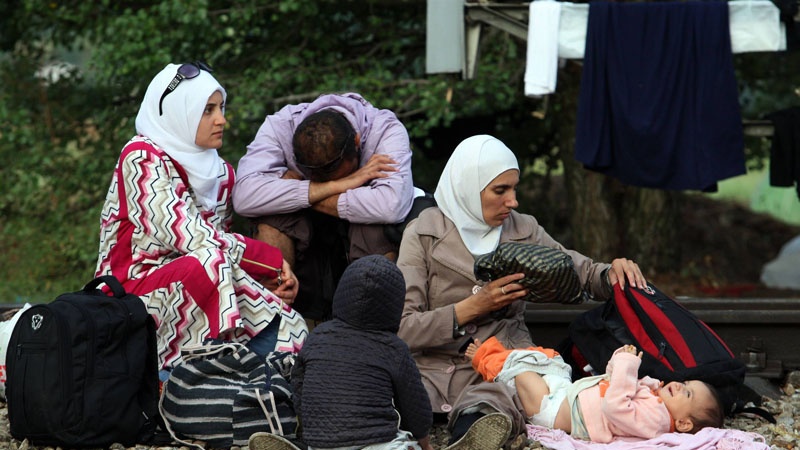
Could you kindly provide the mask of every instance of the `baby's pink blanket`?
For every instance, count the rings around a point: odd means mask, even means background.
[[[667,433],[655,438],[647,440],[626,438],[620,438],[609,443],[596,443],[575,439],[563,431],[551,429],[535,425],[527,425],[527,433],[529,438],[539,442],[545,447],[555,450],[769,450],[770,446],[765,443],[765,438],[759,434],[732,429],[704,428],[695,434],[677,433]]]

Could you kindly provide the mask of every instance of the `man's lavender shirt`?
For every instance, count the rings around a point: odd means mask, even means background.
[[[374,154],[386,154],[396,162],[397,172],[389,172],[390,176],[373,180],[362,187],[346,191],[338,197],[338,215],[349,222],[366,224],[395,223],[402,221],[410,210],[414,195],[411,168],[411,149],[407,130],[392,111],[376,108],[355,92],[340,95],[330,94],[321,96],[312,102],[286,106],[273,115],[267,116],[252,143],[248,146],[246,155],[239,161],[233,193],[233,201],[236,212],[243,216],[252,217],[289,213],[310,207],[308,196],[310,182],[305,180],[281,179],[288,169],[301,173],[296,165],[292,144],[292,138],[297,127],[309,115],[324,109],[332,109],[342,113],[361,137],[361,158],[359,166],[365,165]]]

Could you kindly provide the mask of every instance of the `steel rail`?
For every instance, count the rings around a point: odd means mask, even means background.
[[[751,375],[774,379],[780,378],[789,370],[800,370],[800,298],[699,298],[677,297],[676,299],[712,328],[749,367]],[[598,301],[576,305],[546,304],[528,303],[525,313],[525,320],[535,344],[554,348],[567,337],[569,323],[583,312],[601,305]],[[0,315],[19,308],[21,304],[0,304]]]
[[[735,354],[746,363],[751,375],[767,378],[780,378],[789,370],[800,370],[800,298],[697,298],[680,297],[675,298],[712,328],[728,345]],[[540,304],[529,303],[526,308],[525,319],[535,344],[547,347],[558,346],[567,336],[569,323],[582,312],[601,305],[598,301],[578,305]]]

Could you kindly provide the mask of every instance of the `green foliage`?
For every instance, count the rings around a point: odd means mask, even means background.
[[[97,0],[10,0],[0,6],[0,49],[8,52],[0,57],[0,176],[3,180],[0,208],[0,242],[8,255],[0,267],[4,298],[10,290],[27,291],[46,284],[56,291],[80,287],[93,273],[97,249],[98,216],[118,152],[135,131],[133,121],[150,78],[168,63],[200,59],[208,62],[229,93],[227,115],[229,126],[221,155],[236,165],[266,115],[287,104],[309,101],[326,92],[359,92],[378,107],[392,110],[405,122],[414,143],[414,171],[417,184],[432,190],[447,156],[458,141],[476,131],[463,122],[472,117],[515,149],[523,167],[532,167],[535,158],[546,173],[559,167],[558,127],[549,116],[537,120],[530,113],[543,105],[522,96],[525,43],[493,29],[484,29],[475,80],[464,81],[457,75],[425,75],[425,2],[421,0],[363,1],[319,0]],[[754,63],[755,58],[738,63],[741,72],[760,72],[742,84],[745,111],[750,118],[777,97],[756,79],[772,76],[785,77],[780,86],[789,86],[798,66]],[[45,80],[36,74],[41,68],[57,62],[68,52],[76,64],[56,79]],[[526,170],[529,185],[546,186],[548,181]],[[521,208],[544,201],[544,197],[527,199]],[[795,99],[783,89],[783,104]],[[756,148],[753,155],[763,154],[763,148]],[[561,108],[555,101],[548,108]]]
[[[800,96],[800,88],[797,83],[796,75],[800,69],[800,52],[783,52],[744,53],[735,55],[735,63],[740,92],[740,100],[743,116],[750,119],[762,119],[763,115],[774,111],[796,105]]]
[[[10,52],[0,59],[1,94],[0,103],[0,156],[11,163],[0,167],[5,186],[0,196],[0,212],[8,218],[0,230],[4,246],[15,256],[4,261],[1,272],[10,289],[30,290],[23,280],[45,280],[56,289],[85,282],[93,273],[97,249],[98,215],[119,150],[134,133],[133,121],[141,98],[152,76],[168,63],[200,59],[208,62],[229,93],[227,117],[230,121],[221,155],[236,165],[266,115],[289,103],[307,102],[326,92],[359,92],[378,107],[392,110],[405,122],[417,148],[414,161],[421,185],[432,188],[444,161],[430,163],[424,155],[429,129],[450,125],[456,118],[485,115],[519,117],[525,109],[517,94],[521,91],[522,69],[518,56],[524,53],[524,44],[496,31],[482,41],[484,58],[477,81],[462,81],[458,75],[426,76],[424,72],[425,10],[422,0],[401,2],[344,2],[332,0],[288,0],[269,2],[251,0],[67,1],[19,0],[3,19],[8,28],[1,45]],[[77,56],[77,65],[68,67],[58,79],[43,80],[36,72],[60,59],[67,51]]]
[[[800,69],[800,53],[793,51],[791,52],[769,52],[736,54],[734,59],[740,93],[740,101],[743,117],[748,120],[765,120],[767,114],[797,105],[800,100],[800,87],[797,83],[796,75]],[[764,162],[768,158],[772,140],[767,138],[748,137],[745,142],[748,171],[759,171],[765,169]]]

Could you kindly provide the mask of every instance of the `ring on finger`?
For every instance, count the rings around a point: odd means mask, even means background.
[[[505,290],[505,286],[502,286],[501,289],[502,294],[505,295],[507,294]]]

